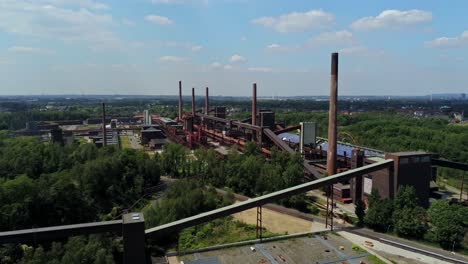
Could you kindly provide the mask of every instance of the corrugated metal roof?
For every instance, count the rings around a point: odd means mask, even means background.
[[[300,143],[300,139],[299,135],[294,134],[290,133],[282,133],[277,136],[284,141],[285,141],[298,144]]]
[[[345,156],[346,153],[346,157],[350,158],[352,153],[352,150],[356,148],[355,146],[346,145],[342,144],[337,144],[337,155],[340,156]],[[364,155],[367,157],[371,157],[375,156],[379,157],[383,157],[383,153],[375,151],[365,149],[361,149],[364,151]],[[323,142],[318,145],[321,146],[323,151],[327,151],[328,147],[328,142]]]
[[[337,155],[340,156],[345,156],[346,153],[346,157],[350,158],[352,153],[352,150],[356,148],[356,146],[338,143],[337,146]],[[300,143],[300,139],[299,135],[294,134],[290,133],[282,133],[278,135],[278,137],[287,142],[299,144]],[[364,148],[360,148],[363,150],[366,157],[382,157],[385,155],[381,152],[372,150]],[[322,146],[322,150],[327,151],[328,147],[328,142],[323,142],[317,145]]]

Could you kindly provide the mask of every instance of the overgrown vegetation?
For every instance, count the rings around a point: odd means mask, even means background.
[[[10,138],[4,130],[0,135],[0,231],[6,231],[36,227],[71,224],[112,219],[120,214],[121,209],[127,208],[143,195],[145,187],[156,185],[159,181],[161,172],[158,160],[150,157],[144,153],[131,150],[120,150],[110,146],[99,149],[92,144],[74,145],[64,147],[58,144],[42,143],[36,138],[28,137]],[[27,251],[23,250],[11,255],[0,254],[0,263],[9,257],[14,263],[20,260]],[[42,254],[39,248],[37,252],[27,254]]]
[[[248,224],[235,220],[231,217],[227,217],[225,218],[217,219],[208,223],[198,226],[185,229],[179,234],[178,247],[179,250],[185,250],[201,248],[216,245],[231,243],[256,239],[256,226]],[[265,238],[280,235],[278,234],[272,233],[263,228],[262,237]]]
[[[262,195],[300,184],[303,178],[303,170],[300,156],[274,150],[273,149],[271,157],[268,161],[261,155],[258,148],[255,143],[247,143],[245,154],[240,154],[236,151],[231,151],[225,160],[218,159],[214,151],[210,149],[196,149],[193,155],[184,147],[176,144],[170,144],[166,145],[165,150],[161,156],[162,167],[167,174],[175,178],[196,177],[206,184],[222,188],[227,187],[231,188],[235,193],[239,193],[251,197]],[[309,211],[307,199],[305,195],[301,194],[279,201],[283,205],[307,212]]]
[[[433,202],[430,207],[426,210],[418,205],[417,197],[413,187],[405,186],[399,189],[394,200],[386,199],[381,199],[377,191],[374,188],[369,198],[369,205],[364,220],[365,224],[377,231],[383,232],[387,232],[392,229],[398,235],[407,238],[419,240],[424,240],[437,243],[442,247],[446,249],[455,249],[463,246],[462,243],[468,228],[468,208],[457,204],[450,204],[446,201],[441,200]]]

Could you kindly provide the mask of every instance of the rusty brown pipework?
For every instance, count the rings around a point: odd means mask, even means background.
[[[334,175],[336,172],[337,146],[337,104],[338,82],[338,53],[332,53],[331,58],[331,73],[330,88],[329,111],[328,141],[327,160],[327,170],[328,176]]]
[[[103,146],[105,146],[107,145],[106,130],[106,113],[105,104],[103,101],[102,106],[102,126],[103,142]]]
[[[209,115],[209,89],[210,88],[206,87],[205,105],[205,114],[208,115]]]
[[[192,88],[192,116],[195,116],[195,88]]]
[[[255,83],[253,83],[253,87],[252,104],[252,125],[256,125],[257,107],[257,84]]]
[[[182,119],[182,110],[183,106],[182,101],[182,83],[183,82],[179,81],[179,94],[178,111],[178,118],[180,122]]]

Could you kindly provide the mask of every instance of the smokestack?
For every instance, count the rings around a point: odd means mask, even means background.
[[[252,104],[252,125],[256,125],[257,106],[257,84],[255,83],[253,83],[253,87]]]
[[[205,104],[205,114],[208,115],[209,115],[209,89],[210,88],[206,87],[206,91]]]
[[[338,53],[332,53],[331,58],[331,74],[330,87],[329,116],[328,139],[327,162],[327,172],[329,176],[336,174],[337,144],[337,104],[338,82]]]
[[[102,126],[103,142],[103,146],[105,146],[107,145],[106,130],[106,113],[105,104],[103,101],[102,106]]]
[[[183,82],[179,81],[179,94],[178,111],[178,115],[179,121],[182,120],[182,106],[183,108],[182,103],[182,83]]]
[[[192,115],[195,116],[195,88],[192,88]]]

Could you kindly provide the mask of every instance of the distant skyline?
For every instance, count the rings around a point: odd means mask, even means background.
[[[330,53],[339,51],[339,95],[425,95],[441,93],[468,93],[468,2],[463,0],[441,1],[424,0],[416,1],[376,1],[246,0],[50,0],[0,0],[0,95],[100,94],[175,95],[178,91],[178,81],[183,80],[185,96],[194,86],[198,95],[202,95],[206,86],[210,87],[210,94],[228,96],[250,96],[252,82],[258,83],[258,96],[315,96],[328,94],[330,73]]]

